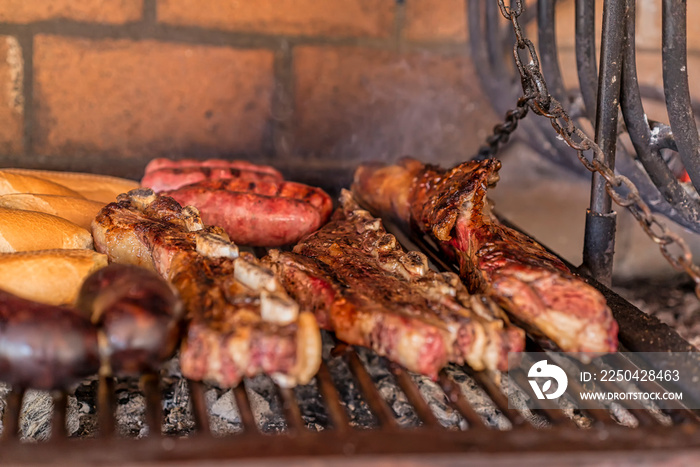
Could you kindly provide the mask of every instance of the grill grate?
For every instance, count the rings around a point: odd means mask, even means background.
[[[199,382],[187,381],[195,431],[183,438],[163,435],[162,382],[156,374],[145,375],[138,381],[145,400],[145,421],[149,434],[140,440],[119,437],[115,428],[116,384],[114,378],[100,377],[97,384],[96,399],[99,433],[95,439],[70,439],[66,429],[68,399],[65,393],[52,394],[54,404],[51,440],[38,446],[18,440],[24,390],[14,388],[6,398],[3,420],[3,437],[0,443],[0,459],[11,463],[150,462],[170,460],[180,462],[231,459],[267,459],[283,456],[301,458],[370,454],[380,463],[381,455],[408,456],[424,454],[465,457],[483,453],[535,453],[542,456],[565,450],[606,451],[676,448],[679,456],[688,449],[700,449],[700,418],[696,412],[678,405],[674,410],[650,411],[631,404],[626,405],[632,412],[621,407],[574,411],[555,405],[529,413],[511,408],[496,375],[452,365],[440,373],[437,385],[442,396],[463,421],[453,426],[444,426],[418,382],[420,378],[364,349],[360,350],[332,340],[335,348],[327,355],[313,383],[328,418],[328,426],[318,431],[308,428],[296,390],[275,387],[284,422],[282,429],[271,436],[256,419],[247,387],[252,383],[247,380],[232,390],[243,431],[223,437],[215,436],[210,425],[210,411],[206,399],[207,386]],[[659,322],[650,327],[642,312],[602,287],[618,320],[642,324],[621,327],[621,342],[635,342],[638,350],[650,350],[647,341],[674,351],[689,345]],[[385,368],[415,415],[417,426],[406,428],[381,389],[374,374],[377,366]],[[341,394],[348,381],[336,371],[339,363],[346,364],[352,381],[376,423],[357,426],[351,408]],[[404,245],[420,247],[438,268],[450,268],[429,242],[419,238],[408,239],[392,228]],[[475,390],[487,400],[489,413],[508,422],[495,423],[486,416],[480,402],[472,396]],[[624,359],[615,363],[623,368],[636,368],[635,363]],[[528,351],[544,351],[535,341],[528,340]],[[644,390],[655,390],[655,383],[643,383]],[[474,391],[464,389],[468,382],[474,385]],[[527,384],[522,373],[519,385]]]

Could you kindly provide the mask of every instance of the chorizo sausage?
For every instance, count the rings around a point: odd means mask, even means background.
[[[176,189],[183,186],[206,180],[233,179],[240,179],[248,181],[267,181],[271,182],[283,180],[282,174],[272,167],[254,164],[246,161],[235,160],[231,161],[216,159],[201,161],[190,159],[175,161],[163,158],[154,159],[147,165],[141,185],[152,188],[156,192]]]
[[[329,218],[332,208],[332,202],[329,196],[321,189],[293,182],[250,182],[239,179],[229,180],[208,180],[163,193],[170,196],[183,205],[193,205],[198,209],[205,224],[222,226],[233,242],[244,245],[274,247],[294,243],[306,235],[320,228]]]

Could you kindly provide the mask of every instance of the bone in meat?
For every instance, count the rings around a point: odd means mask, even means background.
[[[488,294],[504,307],[516,321],[535,334],[547,336],[564,351],[601,353],[614,351],[617,347],[617,325],[602,295],[568,270],[562,262],[530,238],[501,224],[491,212],[486,197],[487,188],[498,180],[499,161],[491,160],[468,162],[447,170],[424,164],[413,159],[404,159],[398,165],[384,166],[375,164],[362,166],[356,171],[353,192],[373,211],[398,218],[419,233],[429,235],[449,257],[459,265],[461,275],[471,290]]]
[[[329,223],[300,242],[292,252],[272,251],[266,259],[278,273],[288,292],[301,303],[314,311],[321,327],[334,331],[339,339],[351,344],[366,346],[413,371],[436,378],[439,370],[449,362],[467,363],[474,369],[507,369],[507,352],[523,350],[525,333],[502,320],[502,311],[487,297],[468,294],[458,277],[450,273],[439,274],[429,269],[425,256],[418,252],[405,252],[393,236],[385,231],[380,219],[373,218],[367,211],[359,209],[349,192],[345,191],[342,198],[342,207],[338,209]]]
[[[283,386],[308,383],[320,365],[321,348],[318,327],[312,314],[299,309],[282,288],[234,272],[240,266],[245,270],[265,269],[251,255],[241,255],[222,230],[215,227],[204,227],[195,208],[183,207],[170,197],[157,195],[150,189],[139,189],[120,196],[117,202],[105,206],[93,222],[93,232],[98,250],[108,254],[112,260],[151,267],[174,285],[185,305],[187,326],[186,336],[181,347],[180,362],[183,375],[192,379],[209,381],[224,387],[236,385],[243,377],[266,373]]]

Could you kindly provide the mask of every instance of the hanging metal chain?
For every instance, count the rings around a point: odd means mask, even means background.
[[[539,61],[534,45],[524,34],[518,19],[524,10],[523,0],[514,0],[507,7],[504,0],[497,0],[502,15],[511,22],[516,39],[513,51],[514,59],[520,75],[524,95],[518,100],[517,109],[507,112],[505,123],[494,128],[494,133],[487,141],[488,145],[480,149],[478,158],[488,157],[494,154],[499,144],[505,142],[517,126],[517,121],[526,115],[528,106],[535,114],[549,118],[553,127],[562,139],[577,152],[578,158],[589,171],[598,173],[606,180],[606,191],[617,205],[627,208],[640,224],[645,232],[659,247],[662,254],[676,270],[686,272],[695,282],[695,294],[700,300],[700,268],[693,263],[692,254],[684,239],[671,230],[651,212],[650,208],[642,199],[637,188],[629,178],[614,173],[612,169],[604,163],[604,155],[599,146],[580,129],[576,127],[573,121],[556,99],[549,94],[540,66]],[[524,62],[521,57],[521,51],[526,53],[528,57]],[[586,151],[592,151],[591,160],[586,157]]]
[[[492,134],[486,140],[487,145],[481,146],[476,156],[473,157],[472,160],[483,160],[494,157],[501,145],[507,143],[511,135],[517,128],[519,120],[523,119],[527,115],[529,108],[529,102],[531,98],[524,96],[518,99],[516,108],[506,112],[504,122],[495,126]]]

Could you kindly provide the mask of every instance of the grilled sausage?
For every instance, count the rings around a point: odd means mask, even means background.
[[[13,385],[45,390],[63,388],[97,372],[100,364],[96,328],[76,310],[68,308],[42,304],[17,297],[5,291],[0,291],[0,380]]]
[[[321,189],[293,182],[250,182],[240,179],[210,180],[186,186],[176,190],[162,193],[170,196],[183,205],[193,205],[198,209],[205,224],[222,226],[233,242],[244,245],[274,247],[294,243],[306,235],[320,228],[329,218],[332,207],[332,202],[329,196]]]
[[[84,283],[79,294],[78,309],[98,327],[100,336],[100,352],[103,359],[103,370],[117,375],[137,375],[147,371],[157,370],[163,361],[172,356],[179,341],[181,330],[182,305],[173,289],[155,273],[137,266],[114,263],[90,275]]]
[[[176,189],[186,185],[206,180],[233,179],[238,179],[255,182],[260,181],[274,182],[283,180],[282,174],[272,167],[253,164],[246,161],[229,161],[218,159],[213,159],[202,161],[187,159],[178,161],[162,158],[152,160],[147,166],[140,185],[151,188],[157,192]]]

